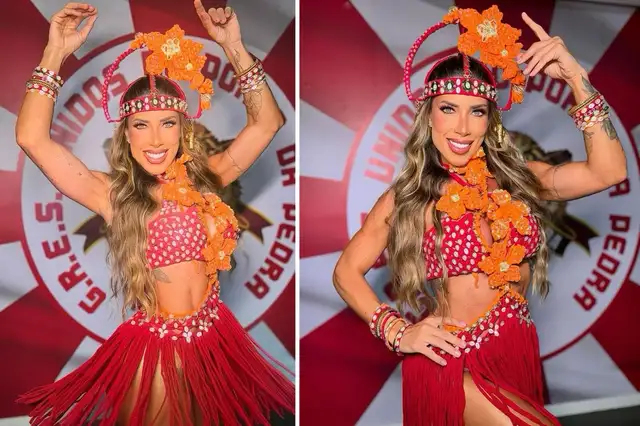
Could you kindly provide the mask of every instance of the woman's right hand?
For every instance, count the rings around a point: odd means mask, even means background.
[[[400,343],[400,352],[405,353],[421,353],[430,359],[442,365],[446,365],[446,361],[441,357],[430,347],[439,348],[456,357],[462,356],[459,348],[465,348],[467,343],[441,327],[444,325],[450,325],[458,327],[466,327],[466,323],[450,318],[434,317],[430,316],[417,323],[410,326],[406,329]],[[390,335],[394,335],[393,331]]]
[[[53,15],[51,19],[47,49],[52,50],[66,58],[75,52],[86,40],[97,18],[97,9],[89,4],[81,3],[67,3],[65,7]],[[86,24],[81,30],[77,29],[86,18]]]

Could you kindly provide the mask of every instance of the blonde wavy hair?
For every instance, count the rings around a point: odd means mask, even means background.
[[[436,253],[438,261],[444,272],[441,278],[427,281],[424,255],[421,247],[425,230],[425,214],[427,207],[439,199],[444,184],[450,179],[448,173],[441,165],[439,152],[431,139],[431,129],[428,125],[432,102],[429,98],[419,108],[404,150],[406,162],[390,189],[394,197],[394,209],[389,221],[390,227],[388,246],[389,263],[400,308],[407,306],[417,311],[426,308],[431,314],[444,307],[443,314],[447,314],[446,297],[447,291],[446,284],[448,275],[440,248],[442,243],[443,231],[440,212],[432,208],[432,218],[436,231]],[[513,198],[523,201],[531,208],[532,213],[541,224],[545,220],[546,211],[539,198],[543,190],[538,179],[529,169],[523,156],[505,135],[500,135],[501,117],[494,104],[490,102],[489,125],[483,144],[489,170],[494,176],[498,186],[510,192]],[[532,283],[533,291],[545,296],[548,292],[547,270],[548,252],[545,235],[541,232],[541,245],[534,258],[530,260],[533,271]],[[459,54],[442,62],[430,75],[430,80],[463,75],[463,61]],[[470,58],[470,67],[472,75],[487,82],[491,81],[485,70],[474,58]]]
[[[108,154],[110,169],[110,198],[112,213],[112,220],[107,226],[106,236],[109,248],[108,260],[112,269],[112,277],[111,284],[114,298],[122,296],[124,301],[123,314],[127,308],[141,309],[149,314],[155,313],[158,307],[155,283],[151,270],[147,266],[145,252],[147,245],[147,224],[153,213],[159,208],[159,204],[154,198],[152,192],[158,185],[156,177],[148,173],[132,156],[126,137],[127,118],[117,127]],[[194,138],[193,125],[183,114],[179,114],[179,123],[181,131],[180,146],[176,156],[186,153],[193,159],[185,164],[190,178],[197,190],[203,193],[219,193],[221,187],[219,177],[209,169],[204,145],[195,140],[191,149],[189,139]],[[150,93],[149,77],[142,77],[133,84],[123,96],[126,101]],[[161,77],[155,77],[155,84],[159,93],[178,97],[178,92],[172,83]]]

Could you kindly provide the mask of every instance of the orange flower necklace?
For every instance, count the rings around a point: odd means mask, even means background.
[[[231,266],[231,255],[236,248],[239,231],[238,221],[232,209],[215,194],[202,194],[194,188],[192,183],[188,176],[185,163],[191,160],[190,156],[184,154],[167,169],[164,177],[169,182],[163,184],[163,199],[174,202],[186,208],[195,206],[198,217],[207,230],[207,244],[203,250],[203,254],[206,264],[206,271],[209,281],[209,289],[219,285],[216,274],[220,270],[229,270]],[[214,227],[207,226],[207,216],[214,222]]]
[[[487,167],[484,150],[481,148],[465,167],[459,168],[450,167],[449,170],[463,177],[467,185],[452,181],[447,184],[444,193],[436,204],[436,209],[446,214],[456,221],[469,211],[473,216],[473,229],[483,248],[485,255],[478,265],[481,270],[488,275],[488,281],[491,288],[506,288],[509,282],[518,282],[521,278],[519,266],[525,255],[526,251],[524,245],[514,244],[508,248],[508,239],[512,225],[522,236],[530,235],[532,231],[528,218],[530,211],[529,207],[521,201],[513,200],[508,191],[500,189],[492,192],[488,192],[488,179],[492,177]],[[490,223],[490,227],[493,243],[489,245],[481,231],[481,222],[486,218]]]

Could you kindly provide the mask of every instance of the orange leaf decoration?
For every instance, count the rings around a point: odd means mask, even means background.
[[[446,187],[444,195],[440,197],[440,198],[436,204],[436,209],[445,213],[453,219],[458,219],[464,215],[468,210],[476,210],[482,207],[482,196],[477,188],[463,186],[456,182],[450,182]]]
[[[469,56],[479,52],[481,61],[490,66],[499,68],[503,70],[502,78],[506,81],[511,81],[512,87],[512,101],[516,103],[522,103],[523,93],[524,75],[520,70],[515,59],[522,49],[523,45],[517,42],[522,32],[502,22],[503,15],[495,5],[494,5],[481,13],[474,9],[461,9],[455,8],[451,10],[444,16],[443,21],[448,24],[458,23],[468,30],[459,36],[458,43],[459,51]]]
[[[510,282],[518,282],[521,278],[519,266],[523,259],[525,254],[525,250],[523,246],[517,244],[507,249],[507,239],[493,244],[490,251],[490,255],[485,257],[478,265],[482,271],[486,273],[489,277],[488,282],[492,288],[499,288],[504,286]]]
[[[184,38],[185,32],[177,25],[175,25],[164,34],[158,32],[144,33],[138,33],[131,44],[132,48],[137,49],[146,46],[151,53],[145,60],[145,68],[147,73],[154,75],[160,75],[166,69],[169,79],[187,81],[193,89],[197,89],[202,94],[213,95],[212,85],[205,85],[206,81],[201,71],[206,61],[206,57],[200,54],[203,44]],[[201,103],[202,109],[208,109],[209,103],[206,107]]]

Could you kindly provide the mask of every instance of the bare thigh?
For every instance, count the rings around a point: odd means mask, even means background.
[[[149,401],[144,420],[145,424],[152,424],[155,426],[166,426],[170,425],[170,406],[161,369],[161,359],[159,358],[157,362],[149,390]],[[148,390],[141,389],[142,372],[145,360],[144,356],[124,399],[118,418],[118,426],[130,426],[130,418],[135,408],[139,394]],[[181,362],[176,354],[175,361],[179,376],[179,396],[181,407],[187,407],[190,405],[189,413],[191,422],[196,426],[202,425],[201,414],[197,408],[194,398],[184,379]]]
[[[465,399],[464,422],[466,426],[510,426],[513,424],[507,415],[494,406],[492,402],[487,399],[477,387],[469,373],[464,373],[463,383],[464,385]],[[501,393],[519,406],[538,419],[539,423],[534,423],[518,413],[512,411],[513,414],[520,419],[527,425],[536,425],[540,423],[545,425],[553,426],[553,423],[527,402],[507,391],[501,390]]]

